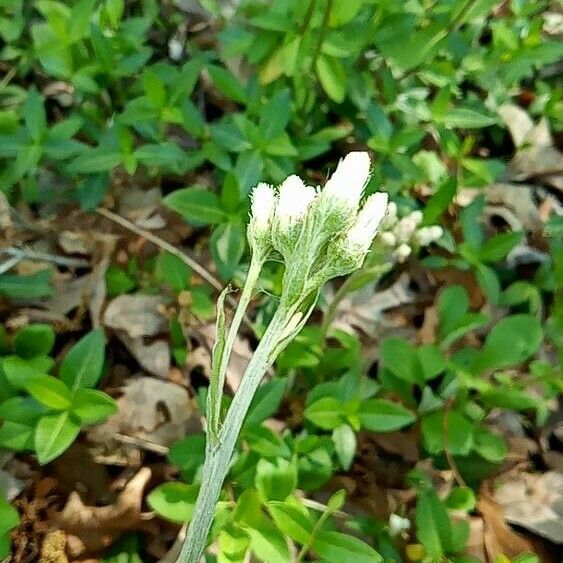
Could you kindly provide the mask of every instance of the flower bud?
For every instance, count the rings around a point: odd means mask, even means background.
[[[434,242],[442,237],[443,233],[443,228],[437,225],[433,225],[420,228],[416,233],[416,240],[420,246],[427,246]]]
[[[254,228],[262,232],[266,231],[270,228],[274,213],[276,202],[276,197],[273,187],[265,183],[259,183],[252,192],[251,197],[251,216],[254,224]]]
[[[312,186],[306,186],[298,176],[292,175],[287,178],[279,187],[279,197],[273,224],[273,242],[276,249],[282,252],[291,250],[291,246],[297,239],[299,235],[300,229],[311,204],[317,195],[317,191]]]
[[[350,248],[357,249],[365,254],[369,249],[377,232],[379,226],[386,212],[388,197],[387,193],[378,192],[368,197],[363,207],[358,214],[355,222],[346,235],[346,241]]]
[[[386,246],[391,248],[395,246],[397,241],[395,236],[392,232],[388,231],[385,231],[380,233],[380,239],[382,243]]]
[[[403,242],[395,251],[395,256],[398,262],[402,262],[408,258],[412,252],[412,248],[407,244]]]
[[[322,223],[326,224],[328,230],[334,232],[347,230],[353,222],[365,187],[370,175],[370,159],[367,152],[350,152],[339,163],[335,171],[327,181],[321,193],[318,208]]]

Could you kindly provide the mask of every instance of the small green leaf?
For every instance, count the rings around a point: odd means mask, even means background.
[[[26,390],[40,403],[54,410],[68,410],[71,404],[72,396],[70,391],[63,381],[52,376],[48,375],[40,375],[30,379],[25,386]]]
[[[276,378],[269,381],[260,387],[258,389],[254,396],[245,421],[245,426],[250,427],[258,425],[269,417],[276,413],[282,400],[286,385],[286,380],[281,378]]]
[[[203,188],[193,187],[174,191],[163,199],[163,202],[166,206],[180,214],[187,221],[198,226],[214,223],[220,223],[224,221],[225,217],[223,210],[221,209],[219,197],[215,194]]]
[[[307,544],[310,540],[314,525],[310,515],[305,507],[299,508],[292,504],[280,502],[268,502],[267,507],[277,527],[287,536],[301,544]]]
[[[305,417],[317,426],[321,428],[330,430],[341,426],[345,419],[345,412],[342,403],[333,397],[324,397],[314,402],[305,409]]]
[[[535,316],[522,314],[505,317],[493,327],[487,337],[485,344],[477,358],[474,368],[479,372],[499,369],[518,364],[527,360],[535,354],[541,343],[543,335],[541,324]]]
[[[456,510],[460,510],[468,512],[474,509],[476,504],[476,500],[475,495],[472,489],[464,486],[455,487],[449,494],[445,501],[446,506],[450,509]]]
[[[165,250],[158,255],[155,266],[155,276],[160,282],[167,285],[177,293],[188,288],[190,282],[191,270],[184,261],[177,256]]]
[[[45,415],[40,418],[36,428],[34,443],[39,463],[43,465],[51,461],[63,453],[75,440],[80,430],[80,426],[68,412],[63,412],[54,414]]]
[[[468,129],[486,127],[494,124],[497,122],[496,118],[487,115],[477,111],[467,108],[455,107],[449,109],[440,119],[441,122],[448,127]]]
[[[51,326],[44,324],[31,324],[18,331],[14,338],[13,343],[15,354],[25,359],[29,359],[37,356],[48,355],[54,345],[55,339],[55,333]]]
[[[297,469],[294,462],[280,457],[273,461],[269,461],[263,458],[259,460],[256,468],[255,485],[257,490],[265,501],[283,501],[294,491],[297,485]]]
[[[347,78],[345,71],[338,59],[325,55],[321,55],[318,59],[316,65],[317,75],[322,86],[329,98],[338,103],[342,102],[345,99]]]
[[[356,451],[357,444],[356,435],[352,428],[347,423],[333,429],[332,438],[335,448],[335,452],[341,465],[342,469],[347,470],[351,467]]]
[[[260,116],[259,129],[261,137],[266,140],[272,139],[283,133],[291,117],[291,97],[288,89],[281,90],[270,99],[261,112]]]
[[[29,134],[33,141],[40,142],[47,130],[47,124],[45,111],[42,97],[34,87],[29,92],[26,99],[22,112]]]
[[[244,104],[247,100],[247,95],[243,86],[236,77],[224,68],[214,65],[208,65],[208,71],[214,84],[217,88],[220,91],[231,100]]]
[[[329,531],[321,531],[315,537],[313,543],[313,551],[328,563],[340,563],[347,561],[358,563],[376,563],[384,560],[373,548],[363,541],[353,536],[339,532]]]
[[[192,485],[176,482],[169,482],[161,485],[152,490],[147,499],[149,506],[165,519],[182,524],[188,523],[192,517],[199,489],[199,485]]]
[[[439,560],[443,554],[448,552],[452,543],[452,526],[446,509],[434,491],[430,489],[419,492],[416,513],[416,517],[417,537],[423,545],[428,556],[435,560]]]
[[[92,389],[77,389],[72,399],[72,412],[80,421],[84,425],[96,424],[105,420],[110,416],[117,412],[118,406],[115,400],[105,393]]]
[[[281,532],[267,521],[263,521],[259,528],[244,527],[244,529],[250,537],[250,547],[260,561],[271,563],[287,563],[291,558],[287,542],[285,538]]]
[[[413,423],[416,419],[415,415],[410,411],[400,404],[384,399],[368,399],[360,404],[358,415],[363,428],[376,432],[389,432],[398,430]]]
[[[524,232],[510,232],[497,235],[486,241],[479,250],[479,256],[482,261],[487,262],[495,262],[503,259],[524,237]]]
[[[77,342],[66,355],[62,363],[59,374],[60,379],[73,391],[82,388],[92,388],[96,386],[102,374],[104,359],[104,352],[105,346],[103,333],[101,329],[97,329],[88,333]]]
[[[0,275],[0,294],[12,299],[37,299],[51,296],[53,293],[53,288],[51,284],[51,280],[53,272],[51,269],[46,269],[30,275],[24,276],[9,274],[4,274]]]
[[[421,373],[416,352],[413,346],[404,339],[395,337],[384,339],[381,346],[381,356],[386,368],[390,370],[396,377],[410,383],[415,383],[421,380],[422,373]]]
[[[43,370],[38,367],[31,361],[25,360],[17,356],[8,356],[2,359],[2,368],[8,382],[13,389],[18,390],[23,390],[28,382],[34,378],[40,376],[45,375]]]

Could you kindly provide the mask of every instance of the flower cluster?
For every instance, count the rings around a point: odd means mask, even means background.
[[[425,226],[420,226],[422,222],[423,218],[422,212],[418,210],[413,211],[399,219],[397,215],[397,207],[395,203],[391,202],[387,208],[387,213],[380,227],[380,235],[378,239],[380,243],[390,254],[392,259],[398,262],[403,262],[412,254],[413,250],[427,246],[441,238],[443,234],[443,228],[437,225]]]
[[[387,208],[387,194],[380,192],[369,196],[361,206],[365,188],[370,176],[370,156],[364,152],[351,152],[342,160],[322,190],[318,187],[307,186],[298,176],[291,175],[277,188],[261,183],[252,192],[251,218],[248,231],[248,238],[253,250],[265,259],[274,252],[282,256],[286,266],[285,286],[293,287],[297,296],[317,290],[327,279],[346,274],[361,266],[371,246]]]

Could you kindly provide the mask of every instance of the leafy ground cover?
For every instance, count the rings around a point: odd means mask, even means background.
[[[387,191],[393,204],[362,270],[326,286],[310,321],[277,360],[250,408],[210,535],[209,561],[329,561],[555,561],[563,539],[561,390],[563,246],[561,212],[563,183],[561,74],[563,15],[558,2],[321,0],[241,1],[72,0],[2,0],[0,8],[0,462],[0,556],[13,561],[175,561],[195,503],[204,456],[204,413],[215,333],[216,299],[225,285],[241,286],[248,268],[248,193],[260,181],[277,184],[294,172],[317,186],[351,150],[369,150],[374,164],[367,192]],[[270,261],[262,274],[227,370],[227,403],[272,315],[281,291],[282,265]],[[232,312],[239,294],[231,292],[225,302]]]

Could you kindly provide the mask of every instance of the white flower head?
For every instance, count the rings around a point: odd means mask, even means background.
[[[396,246],[396,238],[394,234],[390,231],[384,231],[380,233],[380,239],[383,244],[388,247],[392,247]]]
[[[410,241],[415,232],[417,228],[417,224],[416,217],[413,217],[409,214],[398,221],[393,230],[393,234],[394,234],[398,242],[402,243],[406,243]]]
[[[251,216],[247,231],[249,243],[254,250],[261,251],[266,255],[271,245],[271,228],[273,221],[276,206],[277,198],[275,191],[272,186],[265,183],[260,183],[252,190],[251,197]]]
[[[262,232],[268,231],[271,225],[275,209],[277,198],[273,187],[265,183],[259,183],[253,190],[251,194],[251,218],[255,229]]]
[[[313,201],[317,195],[317,190],[310,186],[306,186],[302,180],[297,175],[293,175],[286,178],[279,188],[279,195],[273,223],[272,239],[274,247],[285,256],[290,254],[294,247],[308,212]]]
[[[279,200],[276,213],[279,227],[283,230],[287,229],[301,221],[306,214],[311,203],[317,194],[315,188],[305,185],[301,178],[295,175],[291,175],[279,186]]]
[[[370,158],[368,152],[350,152],[340,161],[336,169],[325,185],[323,192],[323,197],[331,200],[344,207],[356,210],[370,175]]]
[[[351,247],[361,249],[364,253],[368,251],[371,245],[387,209],[388,195],[383,192],[378,192],[368,197],[363,207],[358,214],[355,222],[349,230],[346,235],[347,244]]]

